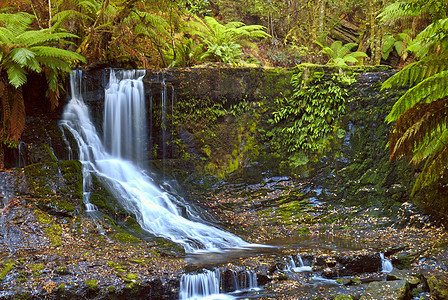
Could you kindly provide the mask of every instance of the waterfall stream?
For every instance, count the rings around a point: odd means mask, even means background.
[[[161,187],[140,167],[145,152],[144,145],[146,120],[143,84],[144,71],[123,71],[115,72],[111,70],[109,85],[105,91],[104,130],[104,144],[90,118],[88,106],[83,102],[82,89],[81,71],[74,71],[71,77],[71,98],[64,111],[60,125],[74,136],[79,149],[79,159],[83,166],[83,174],[84,202],[88,210],[94,210],[89,200],[92,176],[100,178],[125,209],[136,216],[137,220],[143,229],[153,235],[166,238],[183,246],[186,252],[193,253],[201,250],[212,251],[236,247],[244,247],[249,244],[237,236],[204,223],[192,213],[190,208],[185,204],[186,217],[182,215],[181,202]]]

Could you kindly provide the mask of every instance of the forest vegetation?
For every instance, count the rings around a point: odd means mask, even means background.
[[[41,104],[57,107],[63,76],[75,67],[100,67],[111,66],[129,68],[187,67],[212,64],[238,66],[292,67],[302,63],[332,64],[338,66],[387,64],[401,71],[384,83],[384,89],[405,86],[411,87],[393,108],[386,121],[395,122],[390,143],[391,159],[409,155],[415,164],[425,163],[414,190],[433,182],[442,175],[448,162],[447,99],[447,39],[448,25],[446,1],[434,0],[380,1],[376,0],[203,0],[10,0],[0,2],[0,108],[0,168],[3,161],[3,148],[17,146],[25,123],[25,108],[21,88],[32,72],[44,75],[48,85],[48,102]]]

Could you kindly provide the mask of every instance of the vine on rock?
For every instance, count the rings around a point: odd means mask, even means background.
[[[345,99],[347,95],[346,89],[341,87],[345,80],[341,80],[339,74],[329,77],[323,72],[310,69],[304,66],[299,66],[296,73],[292,76],[291,83],[293,87],[293,93],[290,97],[277,99],[275,111],[269,121],[273,127],[267,134],[271,139],[271,146],[272,150],[280,154],[285,153],[289,156],[290,165],[296,167],[304,164],[309,161],[309,155],[313,153],[322,153],[331,140],[336,135],[341,138],[345,135],[345,131],[338,126],[338,118],[346,112]]]

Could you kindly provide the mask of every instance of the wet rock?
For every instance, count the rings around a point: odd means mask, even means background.
[[[382,267],[381,263],[381,259],[379,253],[372,254],[362,254],[354,256],[341,256],[337,258],[338,263],[340,263],[343,267],[340,272],[345,274],[342,276],[357,274],[378,272]]]
[[[402,270],[395,268],[387,275],[386,279],[389,281],[394,280],[404,280],[408,282],[411,287],[415,287],[416,286],[420,283],[420,278],[419,280],[418,275],[416,272],[409,270]]]
[[[361,300],[388,300],[386,299],[395,300],[401,300],[406,299],[407,295],[408,295],[409,287],[408,283],[404,280],[400,280],[396,281],[387,281],[373,282],[368,285],[367,289],[363,295],[362,294]]]
[[[448,299],[448,274],[447,272],[425,271],[423,273],[424,278],[425,278],[430,291],[431,299],[435,299],[437,300]]]
[[[362,283],[362,281],[360,279],[356,278],[350,278],[344,277],[336,280],[337,283],[344,285],[358,285]]]
[[[390,259],[394,267],[400,269],[410,269],[411,267],[412,262],[414,261],[414,257],[410,254],[406,252],[401,252],[403,253],[399,253],[390,257]]]
[[[259,286],[261,286],[266,284],[271,281],[270,277],[267,276],[262,274],[257,274],[257,282]]]

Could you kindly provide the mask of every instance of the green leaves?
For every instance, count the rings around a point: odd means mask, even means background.
[[[243,54],[241,50],[241,46],[255,47],[255,44],[251,42],[251,40],[270,36],[264,31],[265,27],[260,25],[246,25],[241,22],[230,22],[225,25],[221,24],[214,18],[206,16],[203,20],[197,17],[195,22],[190,22],[188,32],[193,35],[197,36],[205,46],[206,49],[203,56],[201,56],[201,60],[207,59],[214,61],[236,64],[240,63]]]
[[[5,14],[0,13],[0,70],[6,70],[7,77],[0,78],[0,86],[6,85],[8,89],[14,89],[12,93],[3,93],[3,89],[0,89],[0,117],[3,121],[0,125],[0,141],[8,145],[17,145],[25,124],[25,105],[20,87],[26,83],[28,72],[43,73],[46,77],[49,90],[51,108],[57,106],[58,102],[60,79],[61,72],[70,72],[70,63],[85,62],[85,58],[76,53],[52,46],[65,43],[65,38],[73,38],[77,36],[64,32],[51,32],[47,29],[37,30],[30,30],[29,26],[34,16],[25,13]]]
[[[401,10],[401,15],[417,16],[421,14],[431,12],[434,21],[411,40],[406,50],[414,53],[420,60],[409,65],[383,83],[382,89],[407,86],[409,90],[396,102],[386,119],[387,122],[396,122],[390,137],[389,146],[391,160],[405,156],[411,157],[414,164],[424,163],[423,169],[416,181],[413,189],[413,193],[426,186],[437,181],[445,172],[448,164],[448,132],[447,128],[448,116],[448,83],[446,79],[448,75],[448,18],[446,18],[446,9],[441,3],[429,0],[428,2],[420,3],[403,2],[400,6],[396,5],[388,7],[382,17],[386,19],[390,18],[392,10]],[[404,51],[405,46],[401,45],[401,50]]]
[[[276,100],[278,109],[274,111],[270,122],[274,127],[268,135],[271,137],[271,144],[275,149],[281,153],[285,151],[289,153],[299,152],[303,155],[310,152],[320,152],[333,133],[337,134],[337,120],[339,116],[345,113],[345,101],[346,91],[332,80],[323,80],[323,74],[318,73],[311,75],[304,71],[293,75],[291,82],[294,88],[292,97]]]
[[[352,48],[356,47],[358,45],[355,43],[348,43],[343,45],[341,41],[334,41],[330,47],[324,46],[318,42],[315,43],[322,47],[321,53],[328,55],[330,59],[326,64],[333,64],[340,67],[347,66],[347,63],[359,64],[363,61],[357,58],[362,58],[369,57],[365,53],[360,51],[350,52]]]

